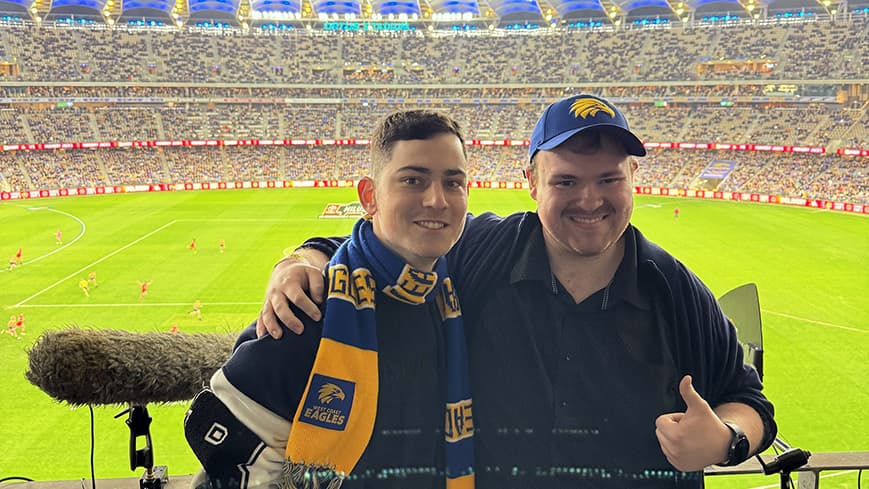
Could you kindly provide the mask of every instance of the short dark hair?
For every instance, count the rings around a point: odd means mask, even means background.
[[[424,140],[440,134],[454,134],[461,143],[463,155],[467,157],[464,137],[460,126],[455,120],[444,114],[436,111],[425,109],[414,109],[394,112],[388,115],[380,121],[375,130],[370,143],[371,169],[372,177],[377,178],[384,165],[391,157],[392,149],[398,141],[407,140]]]

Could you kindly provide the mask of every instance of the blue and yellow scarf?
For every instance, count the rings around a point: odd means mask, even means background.
[[[445,257],[439,259],[433,272],[415,270],[377,240],[369,219],[361,219],[355,225],[350,239],[336,252],[329,265],[328,293],[321,341],[307,386],[293,421],[286,452],[288,463],[284,482],[287,487],[336,489],[355,466],[370,441],[377,413],[378,389],[378,360],[375,315],[375,292],[380,284],[380,291],[395,300],[414,305],[421,305],[430,300],[436,300],[444,320],[447,374],[447,386],[445,438],[447,487],[451,489],[472,489],[474,485],[473,464],[473,421],[465,339],[459,302],[448,273]]]

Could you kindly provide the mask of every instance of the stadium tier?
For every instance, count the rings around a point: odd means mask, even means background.
[[[395,109],[422,106],[448,111],[467,128],[469,141],[510,141],[527,139],[533,121],[546,104],[568,93],[583,91],[605,95],[623,107],[635,130],[651,143],[696,142],[706,150],[657,149],[641,164],[640,184],[676,188],[701,188],[869,203],[865,165],[869,141],[867,66],[869,17],[855,14],[838,21],[743,23],[652,29],[548,30],[512,33],[374,32],[361,33],[308,30],[270,34],[232,30],[114,28],[45,23],[7,22],[0,32],[0,122],[0,192],[107,185],[252,180],[355,179],[365,171],[367,156],[365,146],[337,145],[224,146],[220,145],[155,148],[157,141],[213,141],[365,140],[379,117]],[[471,145],[472,179],[520,181],[523,146]],[[720,151],[717,144],[812,148],[798,152]],[[725,179],[703,178],[711,164],[727,168]],[[146,141],[126,150],[116,148],[123,141]]]
[[[800,96],[822,95],[833,96],[851,81],[865,80],[869,49],[866,34],[869,15],[856,14],[845,20],[792,23],[741,23],[719,26],[701,25],[649,29],[597,30],[593,31],[549,29],[511,33],[375,32],[330,32],[319,30],[299,30],[275,35],[228,30],[96,28],[49,24],[39,26],[8,22],[0,28],[0,60],[8,63],[0,80],[96,82],[215,84],[302,84],[308,87],[294,93],[311,98],[310,88],[339,85],[488,85],[549,83],[563,85],[605,83],[666,86],[665,82],[783,81],[783,85],[812,81],[825,81],[812,92],[800,87]],[[341,93],[327,88],[317,91],[324,96]],[[125,93],[148,94],[137,87]],[[239,93],[238,87],[229,87],[228,93]],[[671,94],[680,94],[680,89],[670,87]],[[660,87],[646,90],[660,94]],[[279,89],[280,96],[292,96]],[[737,95],[732,89],[724,94]]]

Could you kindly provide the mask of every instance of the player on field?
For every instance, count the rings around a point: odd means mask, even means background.
[[[19,338],[26,333],[26,328],[24,314],[19,312],[15,325],[16,331],[17,329],[17,334]]]
[[[7,329],[5,332],[9,334],[9,335],[18,338],[16,324],[17,320],[15,315],[13,314],[10,318],[7,324]]]
[[[137,280],[138,285],[140,286],[140,290],[139,301],[142,301],[145,296],[147,295],[147,291],[148,287],[152,282],[153,281],[139,281]]]
[[[192,309],[189,314],[192,316],[196,316],[198,320],[202,320],[201,305],[201,301],[197,299],[193,304]]]
[[[86,297],[89,297],[89,281],[83,278],[79,281],[79,286],[82,291]]]

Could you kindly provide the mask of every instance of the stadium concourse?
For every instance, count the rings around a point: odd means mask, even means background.
[[[855,11],[837,17],[796,22],[768,19],[764,22],[696,23],[652,29],[544,29],[539,32],[448,33],[425,31],[351,33],[301,29],[273,35],[236,29],[140,28],[5,21],[0,30],[0,192],[138,184],[269,180],[356,179],[368,161],[364,144],[282,144],[290,140],[337,140],[344,143],[367,138],[377,117],[395,109],[422,106],[448,111],[467,128],[470,141],[521,141],[517,144],[470,145],[472,180],[517,182],[531,125],[546,104],[566,94],[581,91],[602,94],[619,104],[652,151],[642,162],[637,185],[764,194],[869,204],[866,157],[869,153],[869,86],[867,82],[869,15]],[[251,145],[257,141],[281,141],[276,145]],[[222,141],[243,140],[243,145],[222,145]],[[708,178],[714,166],[719,177]],[[718,149],[733,144],[740,150]]]

